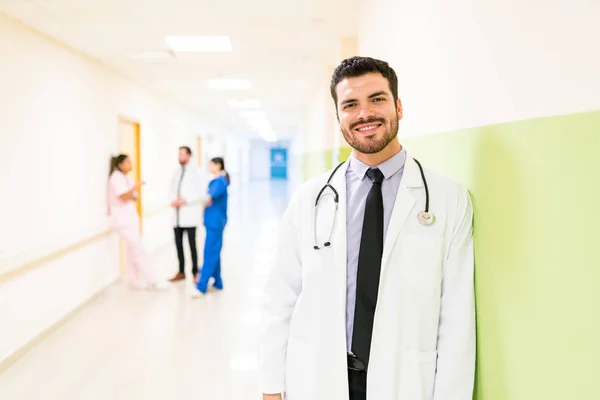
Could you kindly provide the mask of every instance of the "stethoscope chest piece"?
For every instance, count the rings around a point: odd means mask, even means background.
[[[435,217],[433,213],[424,211],[421,211],[418,215],[418,219],[421,224],[424,225],[430,225],[434,223],[435,219]]]

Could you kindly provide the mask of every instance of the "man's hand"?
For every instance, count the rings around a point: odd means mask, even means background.
[[[179,199],[172,202],[171,205],[173,207],[178,208],[186,204],[186,202],[183,198],[179,198]]]
[[[263,394],[263,400],[283,400],[283,398],[281,394]]]

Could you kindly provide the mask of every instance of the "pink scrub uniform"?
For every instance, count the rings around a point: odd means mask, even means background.
[[[129,191],[134,186],[129,177],[124,174],[118,169],[111,174],[109,181],[109,206],[112,225],[126,243],[127,247],[127,279],[129,284],[134,287],[139,288],[144,286],[144,282],[149,285],[155,285],[159,283],[157,275],[150,265],[150,261],[144,247],[140,231],[140,221],[134,200],[122,200],[118,197]],[[139,195],[134,192],[135,199]]]

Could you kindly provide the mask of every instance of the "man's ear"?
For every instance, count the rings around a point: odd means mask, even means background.
[[[401,100],[402,99],[398,98],[397,103],[397,107],[398,119],[402,119],[403,117],[403,112]]]

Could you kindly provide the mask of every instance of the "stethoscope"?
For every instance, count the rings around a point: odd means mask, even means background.
[[[333,170],[326,183],[321,189],[316,197],[314,215],[314,249],[319,251],[320,247],[317,244],[317,214],[319,203],[325,190],[329,189],[333,192],[335,205],[334,217],[329,234],[328,239],[324,244],[324,247],[329,247],[331,244],[331,240],[336,221],[339,202],[339,196],[337,191],[334,186],[330,183],[335,174],[338,170],[345,162],[342,162]],[[429,193],[428,186],[422,166],[418,160],[413,158],[419,168],[422,180],[424,185],[426,197],[425,205],[425,209],[418,213],[417,217],[419,222],[423,225],[430,225],[434,223],[435,219],[435,215],[429,211]]]

